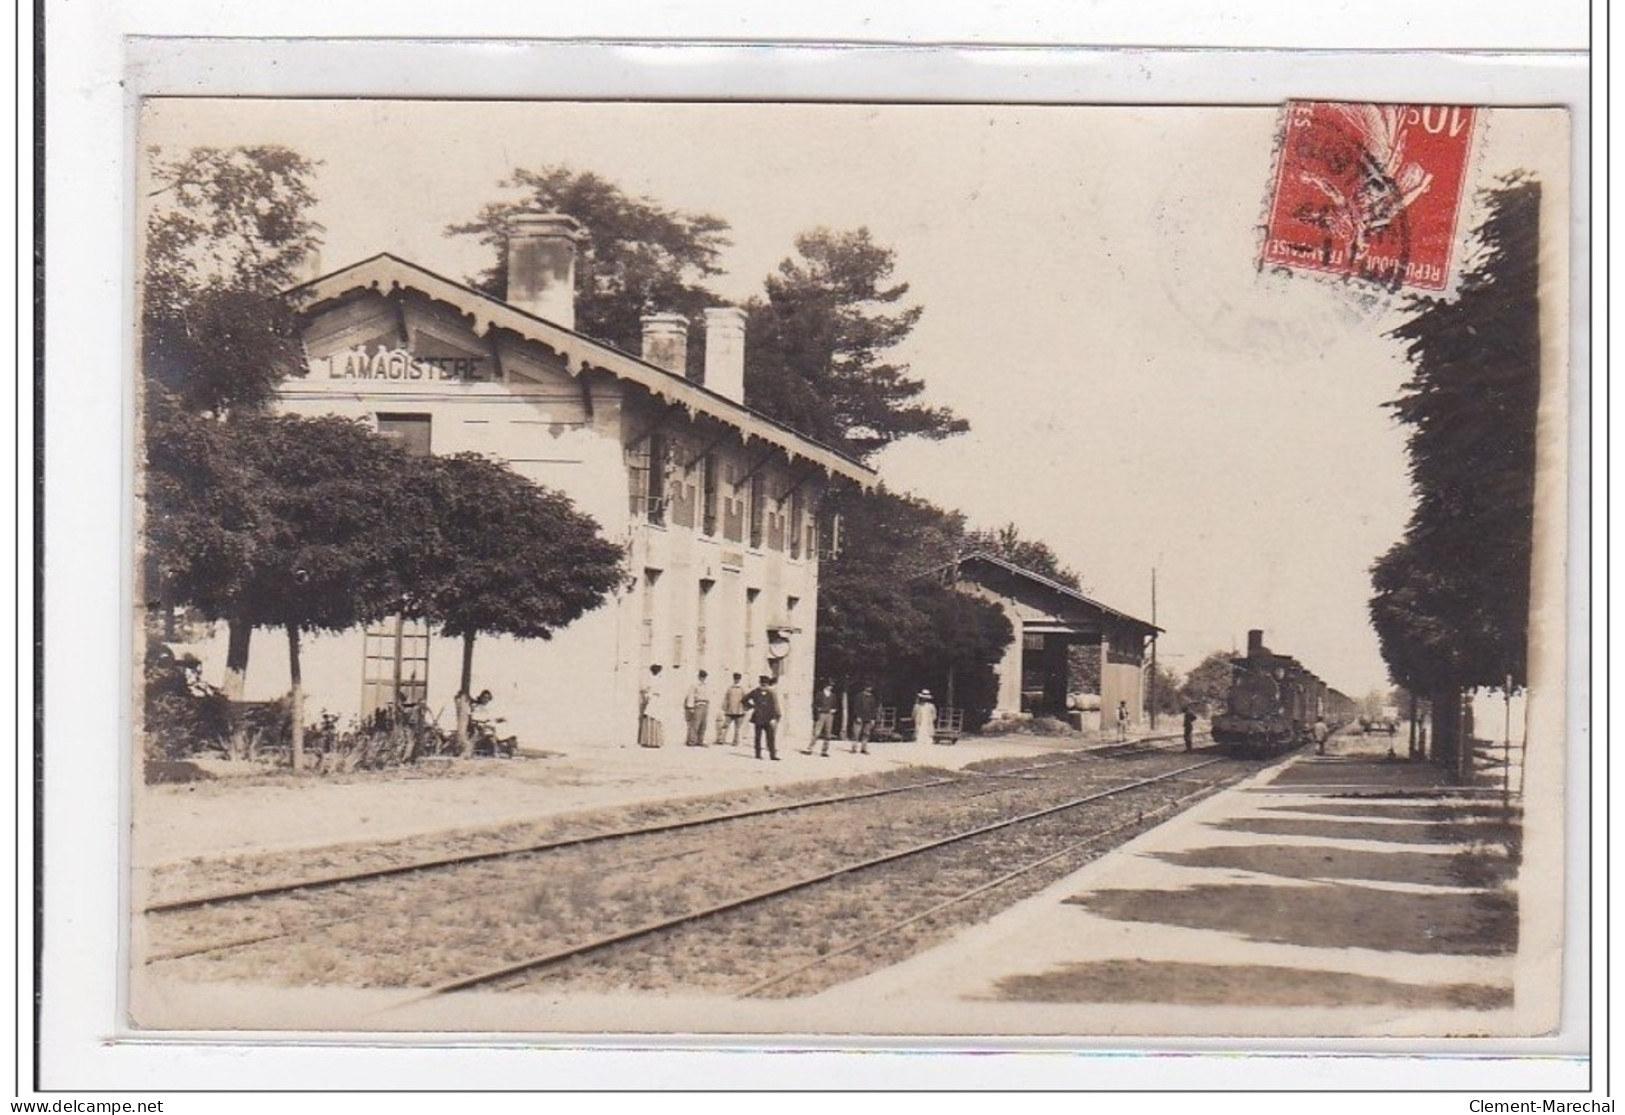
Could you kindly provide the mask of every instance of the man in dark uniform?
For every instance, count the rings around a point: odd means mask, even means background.
[[[822,742],[822,757],[828,757],[830,739],[837,706],[832,684],[826,681],[815,695],[814,704],[815,720],[813,738],[808,747],[803,753],[811,755],[815,746]]]
[[[1186,706],[1183,713],[1183,735],[1184,749],[1190,752],[1193,748],[1193,729],[1197,717],[1191,706]]]
[[[861,747],[862,754],[868,754],[868,743],[873,733],[877,716],[877,704],[872,685],[866,684],[856,698],[854,703],[852,721],[854,742],[851,750],[856,751]]]
[[[761,760],[764,737],[771,760],[776,761],[780,758],[776,752],[776,727],[781,715],[778,698],[772,687],[773,679],[767,675],[761,675],[757,686],[746,695],[743,703],[750,712],[750,719],[754,729],[754,741],[755,757]]]

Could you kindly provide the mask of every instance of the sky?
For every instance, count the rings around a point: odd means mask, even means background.
[[[1101,602],[1150,620],[1154,570],[1160,661],[1183,674],[1210,652],[1244,646],[1249,627],[1353,696],[1387,684],[1367,610],[1370,563],[1401,537],[1410,508],[1403,433],[1384,408],[1408,376],[1402,348],[1386,334],[1404,319],[1399,300],[1328,278],[1257,268],[1280,116],[1276,107],[729,105],[199,99],[148,102],[138,139],[145,148],[282,142],[321,162],[315,185],[325,271],[386,251],[453,278],[468,278],[491,262],[473,238],[446,238],[445,226],[472,218],[484,202],[515,196],[498,185],[516,169],[558,164],[598,173],[665,206],[725,218],[732,241],[713,289],[730,300],[751,297],[805,229],[865,227],[896,254],[896,275],[925,314],[896,355],[928,384],[926,399],[970,420],[970,435],[891,446],[875,461],[887,485],[964,511],[975,526],[1015,523],[1022,535],[1047,542]],[[1568,142],[1559,118],[1534,110],[1495,110],[1476,135],[1470,185],[1522,167],[1561,176]]]

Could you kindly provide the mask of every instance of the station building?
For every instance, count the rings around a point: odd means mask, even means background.
[[[1070,587],[985,551],[962,556],[946,573],[955,588],[1000,606],[1016,634],[996,669],[999,685],[995,718],[1042,714],[1064,719],[1068,713],[1071,648],[1081,647],[1098,656],[1098,712],[1085,711],[1085,727],[1110,726],[1120,701],[1125,703],[1136,726],[1144,716],[1146,648],[1162,629],[1092,599]]]
[[[289,413],[359,418],[418,453],[476,452],[501,460],[531,480],[561,491],[627,549],[627,581],[607,602],[544,642],[484,636],[476,641],[472,688],[492,690],[491,714],[527,748],[557,743],[635,745],[639,686],[658,662],[669,709],[676,710],[699,668],[708,670],[716,703],[732,673],[776,676],[785,714],[780,737],[792,744],[805,742],[812,693],[819,557],[833,535],[823,498],[833,485],[873,486],[873,470],[744,406],[744,311],[734,308],[707,309],[703,381],[687,378],[688,321],[676,314],[646,316],[638,357],[575,332],[575,253],[582,229],[567,216],[533,213],[518,218],[507,246],[507,301],[498,300],[385,253],[295,288],[307,374],[283,381],[277,406]],[[302,659],[307,713],[362,718],[398,699],[421,702],[449,728],[460,669],[460,640],[443,638],[420,622],[395,618],[358,631],[308,637]],[[251,656],[244,698],[265,701],[289,690],[288,664],[261,632]],[[213,674],[224,664],[225,638],[222,626],[213,643],[200,649]]]

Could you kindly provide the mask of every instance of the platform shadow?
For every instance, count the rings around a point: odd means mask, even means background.
[[[1407,893],[1338,882],[1304,886],[1245,884],[1201,885],[1184,889],[1100,890],[1064,900],[1105,918],[1230,933],[1256,941],[1326,948],[1360,948],[1418,954],[1505,955],[1516,951],[1518,935],[1517,907],[1511,895],[1497,892]]]
[[[1264,835],[1355,840],[1412,845],[1450,843],[1481,844],[1502,844],[1515,835],[1515,829],[1498,822],[1476,821],[1430,825],[1408,825],[1373,823],[1333,818],[1273,816],[1233,818],[1215,823],[1212,827],[1222,831]]]
[[[1463,886],[1455,872],[1454,856],[1447,853],[1401,851],[1374,851],[1298,845],[1255,845],[1247,846],[1219,846],[1153,854],[1156,858],[1178,866],[1248,871],[1296,879],[1361,880],[1445,886]]]
[[[1391,1006],[1411,1010],[1434,1009],[1490,1010],[1512,1006],[1512,988],[1468,983],[1430,985],[1316,969],[1305,970],[1263,965],[1215,965],[1180,962],[1159,962],[1129,959],[1064,964],[1042,973],[1010,976],[997,981],[995,997],[1008,1001],[1062,1003],[1158,1004],[1200,1006],[1289,1007]]]

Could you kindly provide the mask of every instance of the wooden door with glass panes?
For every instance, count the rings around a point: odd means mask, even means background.
[[[423,708],[427,692],[430,633],[426,621],[395,616],[379,622],[365,630],[362,711],[363,719],[370,722],[380,710],[396,709],[409,712]]]

